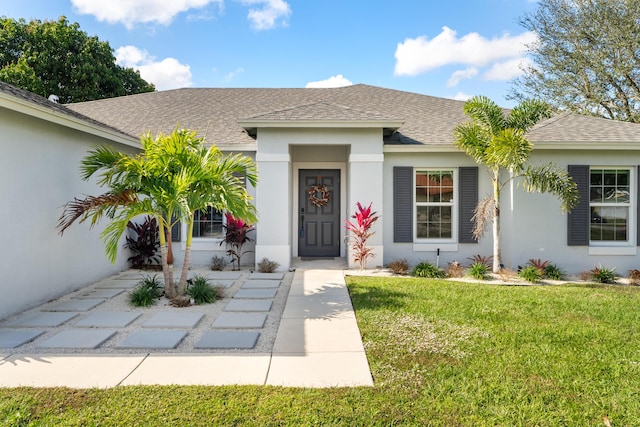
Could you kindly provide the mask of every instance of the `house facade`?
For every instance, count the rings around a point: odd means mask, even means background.
[[[490,232],[476,242],[471,235],[473,210],[477,202],[491,193],[490,179],[482,167],[452,145],[454,127],[465,120],[462,102],[365,85],[356,85],[342,88],[318,89],[180,89],[60,106],[62,112],[109,131],[100,136],[59,126],[44,133],[57,135],[50,144],[66,143],[69,133],[85,143],[74,156],[59,160],[75,177],[58,185],[80,185],[75,171],[86,146],[103,142],[134,149],[129,145],[145,131],[169,133],[177,126],[195,130],[225,152],[244,153],[258,162],[259,184],[247,190],[254,198],[259,218],[254,235],[255,245],[242,261],[250,266],[264,258],[277,262],[286,270],[294,258],[345,257],[354,265],[343,223],[355,212],[357,202],[371,206],[380,215],[369,243],[376,256],[368,261],[368,267],[382,266],[395,259],[405,258],[412,264],[427,260],[443,266],[454,260],[466,264],[472,255],[492,255],[492,238]],[[537,164],[553,163],[568,170],[577,181],[581,194],[581,204],[569,215],[560,213],[560,203],[553,196],[526,193],[515,183],[503,191],[502,220],[503,264],[514,269],[533,258],[551,261],[571,274],[589,270],[600,264],[615,268],[623,276],[630,269],[640,268],[638,209],[640,149],[640,125],[563,113],[537,125],[527,136],[535,144],[531,162]],[[224,256],[224,247],[219,245],[224,218],[220,213],[209,211],[197,215],[192,256],[193,264],[208,265],[213,255]],[[176,261],[180,261],[186,227],[174,229]],[[84,191],[70,188],[54,200],[58,207]],[[83,234],[84,240],[101,245],[97,238]],[[15,120],[2,118],[7,126],[14,126]],[[19,126],[13,132],[27,132]]]

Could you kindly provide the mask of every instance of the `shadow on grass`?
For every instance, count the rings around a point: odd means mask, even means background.
[[[348,286],[349,293],[355,310],[372,310],[381,309],[400,308],[405,306],[404,300],[408,297],[408,293],[396,290],[392,290],[381,287],[365,285],[351,282]]]

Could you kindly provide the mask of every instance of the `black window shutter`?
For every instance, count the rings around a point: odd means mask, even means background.
[[[473,230],[474,226],[473,221],[474,211],[478,203],[478,167],[460,167],[458,173],[459,178],[458,193],[459,204],[458,239],[459,243],[478,243],[473,234]]]
[[[637,246],[640,246],[640,166],[638,166],[636,176],[637,174],[637,179],[636,200],[637,210],[636,215],[636,219],[637,241]]]
[[[413,241],[413,167],[393,167],[393,200],[394,206],[393,210],[394,214],[394,242],[399,243],[409,243]]]
[[[172,242],[179,242],[181,237],[181,223],[178,221],[173,224],[171,231]],[[176,217],[172,217],[172,224],[176,219]]]
[[[589,199],[590,167],[587,165],[568,165],[568,172],[575,182],[576,182],[579,194],[579,201],[577,205],[568,215],[567,241],[567,245],[572,246],[589,246]]]

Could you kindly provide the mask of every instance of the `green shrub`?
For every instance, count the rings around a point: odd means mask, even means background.
[[[550,264],[546,266],[545,265],[543,276],[549,279],[554,280],[562,280],[565,278],[565,274],[559,267],[554,264]]]
[[[409,269],[409,265],[407,260],[405,259],[397,259],[399,260],[394,260],[387,265],[388,268],[395,274],[401,275],[405,275],[408,273]]]
[[[129,297],[129,301],[132,306],[139,307],[146,307],[155,304],[156,300],[162,295],[162,284],[154,274],[152,277],[148,276],[142,279],[131,292]]]
[[[537,266],[530,265],[523,268],[518,274],[518,276],[531,283],[535,283],[539,282],[542,277],[540,270]]]
[[[210,285],[207,278],[203,276],[197,275],[192,278],[186,292],[189,297],[191,297],[196,304],[202,304],[211,303],[215,302],[218,298],[218,291],[214,287]]]
[[[445,274],[443,271],[433,264],[429,262],[422,262],[416,265],[412,271],[412,275],[416,277],[431,278],[444,278]]]
[[[605,267],[599,265],[597,267],[590,271],[591,277],[592,280],[598,283],[603,283],[608,284],[615,283],[616,275],[614,269]]]
[[[467,274],[471,277],[478,280],[485,280],[487,275],[489,272],[489,267],[485,263],[481,262],[474,262],[469,268]]]

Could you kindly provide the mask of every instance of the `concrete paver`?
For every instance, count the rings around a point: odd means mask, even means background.
[[[263,299],[274,298],[278,289],[239,289],[234,296],[234,298],[259,299]]]
[[[0,385],[4,387],[17,387],[22,386],[45,387],[102,388],[115,387],[125,378],[144,360],[146,355],[97,355],[93,356],[61,355],[12,355],[0,361]]]
[[[263,313],[221,313],[213,323],[211,327],[224,329],[225,328],[243,328],[258,329],[263,327],[267,317],[267,315]]]
[[[12,348],[17,347],[33,340],[45,332],[42,330],[20,330],[4,329],[0,329],[0,347],[7,348]]]
[[[74,323],[74,327],[109,327],[113,328],[120,327],[126,327],[142,315],[138,312],[108,312],[100,312],[92,313]]]
[[[194,348],[203,349],[249,349],[254,348],[260,334],[259,332],[249,331],[207,331],[196,344]]]
[[[124,380],[121,385],[208,385],[212,386],[231,385],[265,385],[271,359],[271,354],[236,354],[194,355],[190,354],[174,355],[150,354],[143,363]],[[185,360],[188,360],[188,367],[185,367]]]
[[[273,303],[271,300],[260,300],[238,299],[233,299],[225,306],[224,311],[230,311],[253,312],[267,312],[270,310]]]
[[[189,328],[193,327],[204,317],[204,313],[192,312],[183,313],[169,312],[162,312],[154,315],[148,320],[144,322],[142,326],[146,328]]]
[[[73,298],[82,299],[88,298],[89,299],[95,298],[104,299],[112,298],[116,296],[125,291],[125,290],[120,288],[102,289],[97,288],[95,289],[86,291],[79,294],[80,295],[73,296]]]
[[[76,312],[34,312],[20,317],[8,323],[7,326],[24,327],[56,327],[61,325],[80,314]]]
[[[47,305],[42,308],[43,311],[87,311],[105,302],[105,299],[99,299],[89,299],[73,300],[63,301]]]
[[[282,282],[279,280],[248,280],[240,287],[243,289],[261,289],[278,288]]]
[[[285,273],[270,273],[204,272],[210,280],[227,281],[228,286],[242,285],[210,324],[212,329],[203,333],[192,348],[199,350],[231,350],[233,353],[149,354],[144,352],[134,355],[111,354],[83,355],[44,354],[30,355],[5,353],[0,355],[0,387],[26,386],[109,387],[134,384],[195,384],[212,385],[235,384],[261,384],[302,387],[372,386],[373,382],[351,302],[344,280],[344,260],[300,263],[292,277],[288,296],[273,345],[269,353],[242,353],[243,349],[254,349],[274,302],[272,299],[280,289]],[[75,307],[73,311],[46,311],[57,305],[46,305],[37,312],[23,315],[0,329],[0,345],[17,342],[41,331],[26,328],[62,327],[62,331],[42,342],[55,346],[93,345],[102,337],[112,337],[118,327],[129,325],[141,315],[137,312],[105,312],[81,313],[88,306],[59,304],[57,309]],[[114,349],[174,349],[189,335],[188,326],[200,323],[203,313],[185,312],[176,314],[192,316],[146,318],[146,329],[136,330],[128,335],[121,332],[109,341]],[[139,273],[127,272],[93,285],[90,290],[70,301],[103,303],[102,297],[132,288],[141,278]],[[85,332],[97,332],[88,341]],[[253,329],[257,330],[221,330],[219,329]]]
[[[143,330],[141,331],[133,332],[117,344],[116,347],[121,348],[132,348],[161,349],[168,349],[177,347],[180,342],[187,336],[188,332],[183,330]]]
[[[67,329],[56,334],[36,346],[43,348],[96,348],[111,337],[117,332],[112,329]]]

